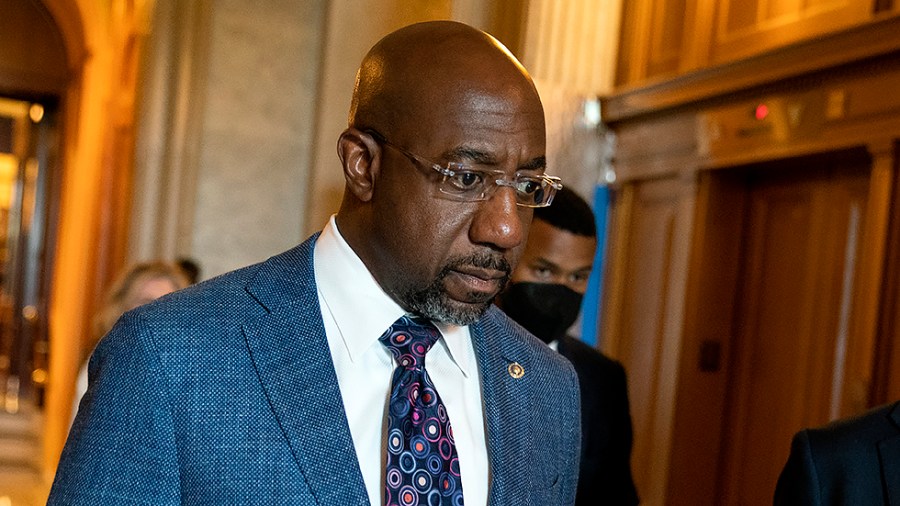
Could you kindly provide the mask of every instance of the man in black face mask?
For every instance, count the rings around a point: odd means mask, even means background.
[[[576,501],[576,505],[636,505],[638,499],[631,475],[630,462],[632,432],[624,368],[620,364],[565,333],[577,318],[593,262],[597,243],[594,217],[588,204],[572,190],[564,187],[556,196],[551,206],[536,209],[524,252],[507,288],[497,297],[497,304],[513,319],[565,357],[574,365],[580,382],[582,409],[582,454]]]

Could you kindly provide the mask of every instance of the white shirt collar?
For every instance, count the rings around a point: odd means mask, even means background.
[[[317,240],[314,251],[314,269],[317,287],[324,304],[323,311],[331,314],[339,330],[341,339],[352,362],[356,362],[380,337],[386,329],[406,312],[380,287],[365,265],[341,235],[333,214]],[[443,343],[457,367],[467,377],[469,364],[467,349],[470,336],[468,327],[434,323],[444,337],[435,346]]]

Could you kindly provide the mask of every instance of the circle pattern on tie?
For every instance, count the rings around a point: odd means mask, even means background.
[[[430,322],[404,315],[381,336],[380,341],[389,349],[398,365],[393,373],[388,415],[387,461],[385,487],[385,504],[389,506],[463,506],[463,497],[458,458],[446,409],[425,369],[425,356],[441,335]]]

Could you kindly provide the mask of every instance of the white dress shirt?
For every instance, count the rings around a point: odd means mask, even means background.
[[[317,240],[314,251],[314,271],[325,330],[362,476],[372,505],[381,505],[383,499],[386,438],[385,425],[393,371],[396,366],[390,353],[378,340],[385,330],[404,314],[404,310],[382,290],[360,259],[340,234],[333,215]],[[435,323],[442,336],[428,353],[425,362],[426,370],[447,410],[453,430],[460,467],[465,502],[467,506],[487,505],[489,472],[480,379],[475,354],[468,327],[452,326]]]

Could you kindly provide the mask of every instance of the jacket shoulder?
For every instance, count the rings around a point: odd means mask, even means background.
[[[133,310],[143,321],[159,325],[194,326],[201,325],[212,319],[222,322],[243,319],[267,312],[273,305],[290,303],[300,292],[314,288],[312,264],[312,253],[316,234],[299,245],[264,261],[228,272],[165,296]]]
[[[836,421],[819,428],[806,429],[812,451],[826,448],[830,451],[856,452],[864,446],[860,443],[867,443],[874,448],[876,443],[888,437],[900,435],[900,430],[892,416],[900,407],[900,403],[894,403],[878,407],[857,416]]]
[[[582,381],[588,381],[604,383],[624,383],[626,374],[623,365],[618,361],[607,356],[595,348],[575,338],[566,336],[559,340],[559,353],[572,363]]]

